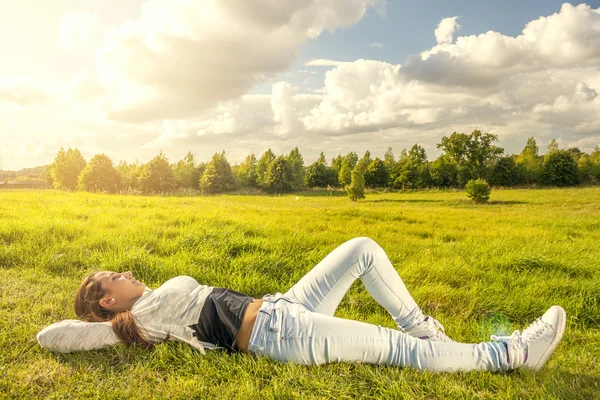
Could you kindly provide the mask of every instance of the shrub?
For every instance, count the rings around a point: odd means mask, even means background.
[[[515,162],[514,158],[509,156],[510,157],[501,157],[497,159],[492,169],[490,182],[494,185],[501,186],[510,186],[517,185],[523,182],[523,169]]]
[[[577,163],[570,153],[565,150],[555,150],[545,158],[540,179],[542,184],[556,186],[569,186],[579,184],[579,172],[577,167]]]
[[[466,187],[466,192],[468,197],[476,203],[483,203],[488,202],[491,191],[489,185],[486,180],[480,179],[473,180],[472,179],[467,182]]]
[[[364,176],[366,169],[366,163],[364,159],[361,159],[356,165],[353,170],[350,185],[346,185],[345,189],[349,197],[352,201],[356,201],[365,198],[364,192],[365,180]]]

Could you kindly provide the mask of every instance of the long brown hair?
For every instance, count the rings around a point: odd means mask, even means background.
[[[81,319],[88,322],[103,322],[110,321],[112,325],[113,330],[119,339],[128,345],[137,344],[145,347],[149,347],[153,345],[144,335],[136,324],[134,315],[128,310],[116,313],[106,309],[99,305],[99,301],[105,296],[106,292],[102,287],[100,281],[96,280],[96,273],[90,273],[82,282],[75,296],[74,307],[76,315]]]

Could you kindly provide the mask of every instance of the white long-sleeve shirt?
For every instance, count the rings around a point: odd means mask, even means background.
[[[197,323],[206,298],[212,291],[213,287],[199,284],[196,280],[188,276],[179,276],[165,282],[162,286],[153,290],[146,288],[143,294],[134,304],[131,311],[136,318],[136,322],[145,337],[152,342],[165,341],[168,332],[171,340],[181,341],[189,344],[204,354],[205,348],[212,349],[218,347],[213,344],[199,341],[193,334],[193,330],[189,326]],[[47,327],[37,334],[38,343],[43,347],[49,350],[64,353],[81,350],[93,350],[117,344],[121,341],[114,333],[111,322],[86,322],[78,320],[63,320]]]

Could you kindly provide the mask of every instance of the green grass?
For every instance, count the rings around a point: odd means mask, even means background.
[[[0,191],[0,397],[25,398],[240,398],[244,399],[295,398],[457,398],[541,398],[590,399],[600,397],[600,188],[493,191],[490,205],[472,205],[463,192],[370,193],[364,201],[352,204],[346,197],[320,193],[300,193],[283,196],[143,197],[47,191]],[[541,372],[435,374],[414,370],[347,363],[307,367],[213,350],[203,356],[186,344],[169,342],[148,350],[121,345],[103,350],[62,355],[50,353],[37,345],[35,334],[50,323],[75,316],[72,304],[77,285],[89,270],[130,270],[150,287],[156,287],[171,277],[188,274],[204,284],[228,287],[256,297],[286,290],[336,247],[355,236],[369,236],[383,247],[421,308],[441,321],[452,338],[467,342],[487,341],[491,333],[523,328],[553,304],[561,304],[569,315],[564,339]],[[356,282],[335,315],[394,328],[393,321]]]

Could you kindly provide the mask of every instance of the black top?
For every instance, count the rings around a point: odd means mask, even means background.
[[[229,289],[221,288],[214,288],[207,297],[201,311],[198,323],[188,326],[195,331],[193,335],[197,337],[199,341],[211,343],[230,350],[235,350],[233,345],[239,331],[246,308],[252,301],[252,297],[246,295]]]

